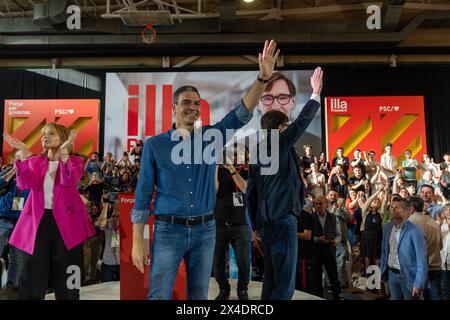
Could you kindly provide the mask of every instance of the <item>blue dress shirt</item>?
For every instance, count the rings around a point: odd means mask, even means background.
[[[215,190],[216,152],[210,152],[211,141],[200,140],[201,152],[193,147],[198,146],[199,133],[205,136],[208,129],[215,129],[221,132],[224,138],[220,144],[221,148],[226,142],[226,129],[238,129],[250,121],[252,115],[241,102],[219,122],[212,126],[204,126],[199,129],[195,129],[185,141],[172,141],[177,137],[182,138],[173,126],[171,130],[145,140],[141,161],[141,169],[135,195],[135,203],[131,215],[132,222],[136,224],[144,224],[148,221],[150,214],[150,204],[153,191],[156,191],[153,214],[158,215],[165,215],[183,217],[194,217],[212,213],[215,206],[216,195]],[[190,148],[192,161],[185,161],[179,165],[174,162],[174,153],[184,158],[186,149],[180,150],[184,143]],[[204,154],[208,154],[205,160]]]

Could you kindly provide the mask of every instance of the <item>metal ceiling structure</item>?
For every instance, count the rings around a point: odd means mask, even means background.
[[[286,55],[338,53],[405,54],[417,52],[439,53],[450,52],[450,0],[418,0],[414,1],[396,0],[369,1],[355,0],[255,0],[250,4],[240,0],[0,0],[0,56],[45,57],[94,56],[188,56],[252,54],[267,37],[276,39]],[[54,22],[59,19],[42,19],[38,23],[36,6],[49,6],[48,12],[52,11],[50,5],[62,5],[68,6],[73,4],[81,7],[82,25],[81,30],[69,30],[63,25]],[[369,30],[366,23],[369,15],[366,10],[372,4],[381,8],[381,30]],[[150,45],[143,43],[140,35],[146,23],[152,23],[157,32],[156,42]]]

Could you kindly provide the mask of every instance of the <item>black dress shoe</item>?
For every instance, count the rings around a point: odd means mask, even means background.
[[[220,290],[219,295],[214,299],[217,300],[228,300],[230,295],[230,291],[228,290]]]
[[[247,290],[241,290],[243,291],[239,291],[237,292],[238,298],[238,300],[249,300],[248,294]]]

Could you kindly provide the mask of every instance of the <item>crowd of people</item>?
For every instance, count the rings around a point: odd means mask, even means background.
[[[298,220],[299,254],[297,281],[297,288],[312,293],[322,294],[322,267],[318,257],[322,256],[322,246],[317,238],[316,229],[320,230],[314,220],[322,214],[336,216],[336,221],[340,228],[333,234],[332,245],[335,249],[335,257],[324,264],[327,281],[334,297],[338,297],[343,289],[354,285],[369,289],[368,285],[360,282],[361,277],[365,279],[372,274],[368,268],[373,265],[395,272],[399,271],[402,277],[398,277],[402,288],[410,287],[411,291],[404,290],[402,294],[392,289],[390,281],[388,288],[374,289],[383,296],[389,294],[393,299],[406,299],[419,297],[418,293],[412,294],[412,288],[420,284],[413,280],[422,277],[423,281],[420,285],[426,299],[449,299],[448,264],[450,260],[448,231],[450,210],[448,200],[450,187],[449,182],[450,153],[444,154],[442,162],[436,163],[425,153],[421,162],[413,158],[410,150],[404,151],[404,160],[398,162],[396,157],[392,155],[393,144],[387,143],[378,163],[375,152],[355,149],[352,160],[345,156],[343,148],[336,149],[335,156],[329,163],[323,151],[318,157],[314,156],[311,145],[304,146],[305,153],[300,159],[301,178],[307,190],[307,202]],[[421,249],[422,257],[417,257],[417,262],[413,259],[411,250],[407,252],[408,260],[402,258],[399,250],[396,263],[387,260],[387,255],[392,254],[392,245],[398,245],[399,239],[393,244],[389,233],[392,228],[389,224],[394,222],[400,229],[405,220],[419,227],[425,236],[426,243],[415,243],[416,249],[422,245],[427,246]],[[305,230],[309,230],[313,233],[307,242],[302,237]],[[420,269],[419,261],[428,263],[425,269]],[[311,273],[317,274],[311,278]]]

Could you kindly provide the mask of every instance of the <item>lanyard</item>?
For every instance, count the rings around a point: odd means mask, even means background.
[[[116,224],[116,218],[114,215],[111,217],[111,221],[113,229],[113,230],[116,234],[119,228],[119,225]]]

